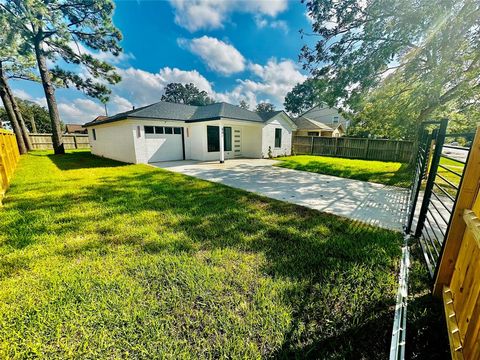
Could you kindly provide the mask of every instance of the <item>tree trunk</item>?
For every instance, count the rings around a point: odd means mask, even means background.
[[[45,94],[52,127],[52,139],[54,151],[55,154],[65,154],[65,152],[62,134],[60,119],[55,96],[55,89],[51,82],[51,77],[46,64],[46,59],[41,48],[40,40],[38,38],[34,40],[35,44],[35,52],[37,63],[41,78]]]
[[[4,83],[2,80],[3,76],[0,76],[0,96],[4,105],[8,118],[10,121],[15,134],[17,139],[17,142],[20,154],[23,154],[27,152],[26,146],[25,145],[23,136],[14,111]]]
[[[38,132],[35,121],[35,117],[33,114],[32,117],[30,119],[31,124],[32,128],[32,133],[38,133]]]
[[[33,149],[29,135],[29,133],[25,123],[19,107],[11,89],[6,79],[3,76],[2,81],[5,85],[6,92],[9,97],[20,128],[21,130],[25,145],[27,151],[31,151]],[[1,75],[4,76],[4,74]]]

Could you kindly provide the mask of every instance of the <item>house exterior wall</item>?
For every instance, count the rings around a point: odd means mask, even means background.
[[[224,151],[225,159],[231,159],[235,157],[261,157],[261,144],[262,138],[261,136],[262,124],[253,122],[233,120],[225,118],[225,119],[188,124],[189,130],[189,134],[190,150],[189,159],[205,161],[220,160],[220,152],[208,152],[207,131],[207,126],[227,126],[232,128],[232,151]],[[240,133],[240,142],[241,148],[239,153],[235,153],[235,140],[239,140],[234,136]],[[239,132],[234,131],[239,129]]]
[[[89,141],[92,154],[128,163],[136,163],[136,155],[133,140],[134,142],[134,124],[128,121],[122,121],[113,123],[96,125],[88,128]],[[96,135],[96,140],[93,139],[93,129],[95,129]]]
[[[311,136],[307,134],[310,132],[317,132],[320,134],[317,136],[330,137],[332,136],[332,131],[327,130],[313,129],[302,129],[294,132],[294,135],[299,136]]]
[[[271,150],[272,156],[275,157],[286,155],[291,155],[292,141],[292,129],[291,127],[281,114],[269,120],[264,126],[262,130],[262,157],[266,158],[269,157],[269,147]],[[275,131],[276,127],[282,129],[281,146],[278,148],[275,147]]]
[[[339,112],[338,110],[334,108],[317,106],[304,113],[303,116],[323,123],[329,126],[333,125],[335,127],[341,124],[348,126],[347,121]],[[334,123],[333,121],[335,116],[339,116],[339,123]]]
[[[220,152],[208,152],[207,135],[207,126],[228,126],[232,128],[232,151],[225,151],[225,159],[231,159],[235,157],[261,158],[268,157],[268,148],[271,147],[273,156],[290,155],[292,140],[292,125],[282,115],[278,115],[266,123],[260,123],[230,119],[224,119],[194,123],[186,123],[182,121],[136,119],[123,120],[111,123],[89,126],[88,132],[93,154],[129,163],[145,163],[157,161],[183,160],[183,153],[181,139],[181,135],[159,134],[145,134],[145,126],[178,127],[183,128],[186,160],[214,161],[220,159]],[[275,148],[275,128],[282,128],[282,142],[280,148]],[[92,132],[95,128],[97,140],[93,140]]]

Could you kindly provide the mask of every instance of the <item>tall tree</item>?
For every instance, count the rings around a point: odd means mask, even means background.
[[[313,78],[309,78],[302,83],[297,84],[286,96],[284,102],[285,110],[295,115],[298,115],[308,110],[326,100],[321,96],[325,97],[324,91],[326,85],[324,81]]]
[[[65,86],[73,86],[90,96],[97,97],[104,102],[110,91],[101,81],[96,81],[91,79],[101,79],[110,84],[116,83],[121,80],[113,67],[104,61],[97,59],[88,49],[82,49],[81,44],[94,51],[110,52],[114,55],[118,55],[121,49],[118,43],[121,38],[121,34],[112,23],[112,17],[114,6],[112,0],[28,0],[24,1],[16,0],[5,0],[0,5],[0,9],[8,18],[10,23],[22,36],[30,50],[34,52],[41,80],[44,90],[52,126],[52,137],[55,154],[61,154],[65,152],[63,143],[61,125],[55,94],[55,84],[61,83]],[[58,66],[59,59],[63,64],[78,65],[89,73],[91,77],[80,76],[73,71]],[[48,68],[47,60],[57,62],[57,66],[53,70]]]
[[[258,103],[255,110],[257,112],[270,112],[275,110],[275,108],[273,104],[266,102],[260,102],[262,103]]]
[[[5,76],[3,74],[2,65],[0,61],[0,96],[2,100],[8,119],[12,126],[14,133],[15,133],[20,154],[23,154],[27,152],[27,150],[24,139],[23,135],[22,130],[17,120],[10,97],[6,89],[6,85],[4,80]]]
[[[305,68],[310,70],[313,76],[325,81],[327,85],[324,91],[330,104],[344,102],[353,109],[361,108],[361,98],[385,82],[393,72],[400,86],[395,86],[397,92],[389,94],[394,102],[399,96],[407,96],[408,100],[415,108],[412,114],[420,120],[426,119],[436,112],[442,111],[451,104],[461,99],[471,100],[477,96],[480,90],[480,4],[477,0],[384,0],[370,1],[348,0],[343,1],[329,0],[322,1],[306,0],[307,9],[313,20],[313,31],[321,37],[314,47],[304,47],[301,56]]]
[[[16,135],[20,153],[23,153],[32,149],[30,140],[27,129],[15,98],[7,80],[12,77],[35,77],[31,71],[33,64],[31,56],[19,54],[20,40],[19,35],[12,30],[5,16],[0,13],[0,27],[3,30],[0,34],[0,89],[2,101],[6,110],[7,117]]]
[[[177,103],[199,106],[207,105],[213,103],[213,99],[209,97],[207,92],[199,90],[193,83],[186,84],[178,83],[170,83],[165,87],[165,91],[160,100],[163,101]]]

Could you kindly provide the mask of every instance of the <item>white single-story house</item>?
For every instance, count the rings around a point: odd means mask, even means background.
[[[277,111],[265,113],[256,113],[228,103],[218,103],[202,106],[195,106],[165,102],[159,102],[154,104],[108,117],[100,117],[84,125],[88,130],[91,152],[96,155],[129,163],[145,163],[180,160],[196,160],[207,161],[228,159],[241,157],[258,158],[274,157],[291,154],[292,134],[296,129],[296,125],[284,111]]]
[[[305,116],[301,116],[292,120],[297,124],[297,129],[294,133],[294,135],[299,136],[312,136],[335,137],[340,137],[345,135],[345,128],[343,123],[341,123],[329,126],[319,121],[309,118]]]

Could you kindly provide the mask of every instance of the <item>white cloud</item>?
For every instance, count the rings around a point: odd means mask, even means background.
[[[122,81],[113,88],[113,93],[128,99],[137,107],[147,105],[160,100],[166,85],[171,82],[184,83],[193,83],[201,90],[206,90],[210,95],[213,91],[210,82],[196,70],[186,71],[175,68],[166,67],[161,69],[158,73],[153,73],[131,67],[126,69],[118,69],[118,73],[122,76]]]
[[[289,28],[287,22],[283,20],[276,20],[270,21],[263,16],[259,15],[256,15],[254,19],[255,21],[256,26],[260,29],[268,27],[273,29],[277,29],[281,30],[285,33],[287,34],[289,32]]]
[[[237,79],[237,85],[232,91],[228,91],[220,94],[216,94],[217,99],[235,104],[244,99],[252,109],[258,102],[267,101],[274,103],[278,107],[282,107],[285,95],[299,82],[303,82],[306,78],[299,70],[297,65],[292,60],[283,60],[279,62],[274,57],[268,61],[266,65],[252,64],[248,66],[249,70],[255,75],[256,79]]]
[[[245,59],[241,53],[233,46],[215,38],[206,36],[202,36],[202,37],[189,40],[185,39],[179,39],[178,41],[179,45],[186,48],[201,58],[211,70],[215,71],[224,75],[228,75],[243,71],[245,68]]]
[[[13,89],[14,96],[15,96],[21,99],[30,101],[44,107],[47,107],[47,105],[45,97],[34,97],[25,91],[21,89]]]
[[[109,52],[94,51],[85,47],[83,44],[76,42],[71,41],[69,44],[74,51],[78,54],[88,54],[96,58],[96,59],[104,61],[110,64],[118,65],[117,64],[128,62],[128,60],[135,59],[135,57],[132,53],[128,52],[129,53],[122,52],[117,56],[116,56]]]
[[[285,10],[288,5],[288,0],[232,0],[228,1],[224,0],[169,0],[175,11],[175,22],[179,25],[187,29],[192,32],[202,29],[213,29],[222,28],[224,24],[228,19],[231,13],[235,12],[239,12],[264,15],[274,17]]]
[[[103,106],[90,99],[85,99],[79,98],[69,102],[62,102],[58,104],[58,109],[60,113],[62,119],[64,123],[71,123],[82,124],[92,120],[96,117],[100,115],[104,115],[105,111]]]

